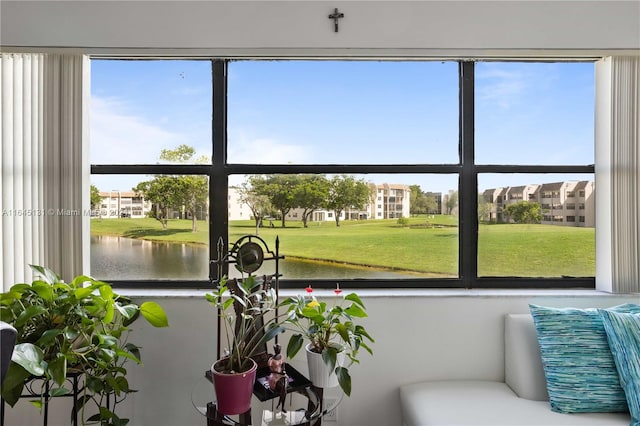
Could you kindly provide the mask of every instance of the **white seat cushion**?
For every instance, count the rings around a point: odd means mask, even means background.
[[[489,381],[434,381],[401,386],[400,396],[404,425],[409,426],[556,426],[628,426],[630,422],[630,414],[618,413],[594,413],[562,414],[551,411],[548,401],[536,401],[519,398],[505,383]]]

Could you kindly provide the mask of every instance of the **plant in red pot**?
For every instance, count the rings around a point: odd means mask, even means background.
[[[226,342],[225,355],[213,364],[211,370],[217,397],[217,412],[228,415],[240,414],[249,410],[253,387],[256,378],[257,364],[251,357],[261,352],[266,343],[285,329],[276,322],[276,315],[270,315],[276,308],[276,295],[274,290],[263,286],[261,280],[251,276],[231,281],[223,276],[214,292],[206,294],[207,301],[218,309],[219,320],[223,325]]]

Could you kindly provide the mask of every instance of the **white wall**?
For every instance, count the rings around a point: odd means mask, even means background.
[[[481,379],[502,380],[504,376],[503,335],[503,315],[510,312],[526,313],[530,302],[551,306],[606,307],[626,302],[640,303],[640,296],[597,295],[593,292],[566,292],[553,296],[553,291],[541,292],[455,291],[405,292],[398,290],[396,296],[363,296],[370,315],[366,322],[367,329],[376,339],[373,358],[363,353],[361,365],[352,368],[353,384],[352,397],[345,400],[338,410],[339,424],[353,426],[400,426],[398,387],[402,384],[431,379]],[[191,391],[215,359],[216,330],[215,313],[202,296],[191,297],[163,297],[155,299],[165,307],[169,316],[170,329],[154,329],[140,321],[136,325],[130,341],[142,346],[143,367],[130,366],[130,382],[139,392],[129,397],[122,414],[131,418],[131,426],[200,426],[206,423],[193,407],[191,401]],[[37,410],[22,401],[20,408],[7,410],[7,426],[39,425]],[[68,424],[69,404],[59,400],[53,402],[50,426]],[[304,356],[297,356],[293,365],[301,371],[306,372]]]
[[[1,4],[1,26],[0,41],[5,48],[22,46],[67,47],[86,52],[123,53],[136,49],[143,55],[167,49],[174,54],[178,49],[184,54],[204,52],[235,55],[268,54],[314,55],[351,54],[389,54],[407,56],[428,54],[449,56],[527,54],[531,51],[547,50],[549,55],[564,54],[563,49],[579,55],[600,50],[640,49],[640,3],[636,1],[336,1],[93,1],[27,1],[3,0]],[[333,32],[333,21],[327,18],[336,6],[345,14],[338,33]]]

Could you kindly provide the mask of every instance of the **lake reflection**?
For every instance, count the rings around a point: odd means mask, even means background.
[[[97,279],[110,280],[180,279],[187,280],[208,280],[209,247],[187,244],[156,242],[112,236],[91,236],[91,275]],[[334,279],[373,278],[381,279],[388,278],[408,278],[412,276],[396,272],[382,271],[366,268],[289,259],[284,259],[279,262],[280,272],[284,278],[297,279],[313,278]],[[258,272],[262,274],[270,274],[275,272],[275,261],[265,261]],[[235,269],[230,268],[231,276],[239,275]]]

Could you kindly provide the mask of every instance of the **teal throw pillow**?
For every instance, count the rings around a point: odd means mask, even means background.
[[[620,382],[625,393],[631,417],[631,426],[640,426],[640,314],[633,314],[613,312],[605,310],[600,310],[609,344],[620,378]]]
[[[530,309],[535,324],[546,381],[550,404],[552,411],[564,413],[593,412],[627,412],[628,408],[624,391],[621,386],[615,363],[609,347],[601,316],[597,309],[557,308],[546,307],[530,304]],[[640,313],[640,305],[632,304],[624,304],[608,309],[615,312]]]

